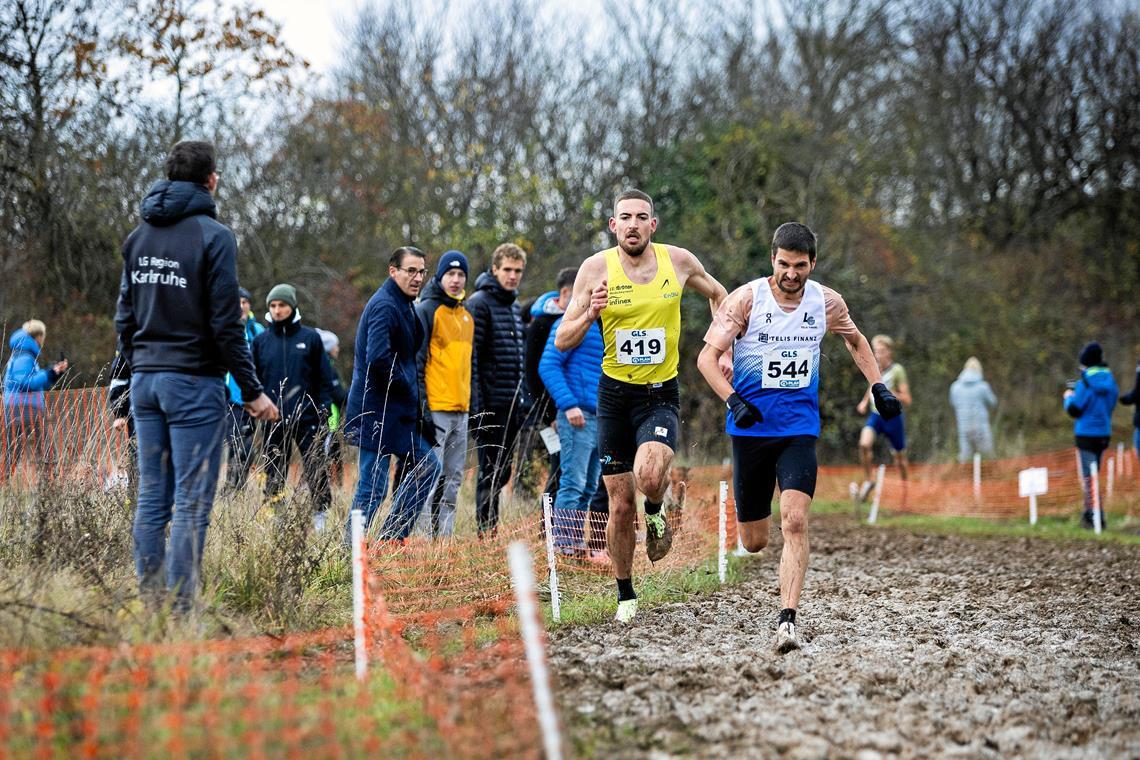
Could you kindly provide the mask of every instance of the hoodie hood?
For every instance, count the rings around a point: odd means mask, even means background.
[[[1114,378],[1110,370],[1107,367],[1099,366],[1088,368],[1083,374],[1083,378],[1093,392],[1102,395],[1106,394],[1115,396],[1117,390]]]
[[[17,351],[25,351],[30,353],[34,356],[38,357],[41,351],[39,344],[36,340],[22,329],[17,329],[12,335],[9,342],[10,349],[14,352]]]
[[[465,297],[465,293],[459,298],[452,297],[442,286],[437,279],[433,278],[426,284],[421,292],[420,297],[420,302],[437,302],[444,306],[455,307],[461,304]]]
[[[541,296],[531,305],[530,314],[532,318],[543,315],[560,316],[564,314],[564,310],[557,303],[558,291],[550,291]]]
[[[983,381],[983,376],[981,372],[973,369],[963,369],[958,377],[958,381],[964,384],[970,384]]]
[[[290,319],[279,321],[274,320],[271,313],[267,311],[265,315],[265,321],[269,324],[270,328],[278,332],[288,331],[293,332],[290,328],[300,324],[301,320],[301,315],[298,308],[294,308],[292,317]]]
[[[482,272],[477,279],[475,286],[477,291],[487,290],[491,296],[504,303],[512,303],[517,297],[517,291],[513,290],[509,291],[503,288],[495,276],[489,272]]]
[[[205,186],[186,181],[176,181],[162,180],[155,183],[144,198],[141,205],[142,218],[145,222],[157,226],[169,226],[189,216],[204,214],[212,218],[216,217],[216,205],[212,196]]]

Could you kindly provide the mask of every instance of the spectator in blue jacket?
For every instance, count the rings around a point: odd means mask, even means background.
[[[227,464],[226,491],[232,493],[242,489],[248,477],[253,458],[254,427],[253,420],[244,410],[241,391],[231,372],[226,374],[226,381],[229,397],[229,429],[227,435]],[[246,340],[252,349],[253,340],[267,329],[254,318],[252,310],[252,294],[245,287],[239,287],[239,300],[241,308],[241,319]]]
[[[1091,486],[1091,472],[1094,464],[1099,470],[1103,451],[1110,445],[1111,429],[1111,416],[1117,400],[1118,388],[1111,372],[1104,360],[1101,346],[1093,341],[1084,347],[1079,357],[1081,376],[1074,388],[1065,391],[1063,401],[1064,410],[1075,419],[1074,426],[1075,440],[1081,464],[1082,486],[1084,493],[1084,510],[1081,524],[1088,528],[1093,528],[1093,498]],[[1101,513],[1102,521],[1104,512],[1102,507]]]
[[[425,333],[412,305],[423,286],[427,274],[425,254],[419,249],[409,246],[397,248],[389,259],[388,280],[371,296],[360,319],[356,335],[353,370],[344,422],[345,442],[360,448],[358,484],[351,507],[363,511],[366,530],[387,493],[390,455],[403,458],[406,473],[396,492],[391,511],[380,530],[381,539],[403,541],[410,533],[440,471],[440,461],[431,448],[436,444],[433,426],[421,424],[416,358]]]
[[[319,532],[324,529],[331,500],[331,493],[324,449],[326,422],[332,408],[334,387],[333,372],[320,335],[315,329],[302,324],[295,287],[284,282],[272,288],[266,298],[268,329],[255,338],[252,345],[255,368],[267,394],[278,406],[282,420],[267,427],[263,446],[267,472],[264,496],[270,505],[281,498],[287,476],[291,445],[296,448],[302,458],[302,469],[313,503],[313,528]]]
[[[591,325],[583,341],[566,353],[555,348],[554,339],[558,325],[553,326],[539,365],[540,376],[558,411],[556,421],[560,445],[561,478],[554,504],[554,542],[562,553],[574,556],[585,556],[584,517],[596,490],[601,470],[597,440],[597,392],[604,349],[601,331],[596,322]]]
[[[40,369],[38,361],[46,336],[46,327],[42,321],[33,319],[26,322],[12,334],[9,343],[11,351],[3,377],[3,410],[8,444],[4,466],[4,476],[8,477],[13,473],[25,449],[32,448],[42,474],[49,477],[53,474],[52,450],[46,428],[46,413],[43,393],[53,386],[68,366],[66,359],[62,359],[47,369]]]
[[[198,140],[176,143],[165,162],[166,179],[152,185],[141,205],[142,221],[122,244],[123,267],[115,322],[123,354],[131,368],[131,405],[138,439],[140,480],[134,529],[136,567],[143,599],[152,608],[161,604],[162,590],[175,593],[174,610],[188,611],[197,592],[201,560],[220,467],[227,408],[224,374],[229,370],[237,380],[247,411],[256,419],[276,419],[277,409],[258,381],[241,323],[236,268],[237,243],[233,231],[217,222],[213,194],[219,182],[213,145]]]

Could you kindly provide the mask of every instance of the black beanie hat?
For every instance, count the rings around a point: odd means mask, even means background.
[[[467,258],[462,252],[453,249],[445,252],[440,258],[437,267],[436,277],[437,281],[441,281],[445,273],[451,269],[458,268],[462,270],[465,275],[469,275],[468,264]]]
[[[1102,349],[1099,343],[1094,341],[1086,345],[1082,350],[1079,357],[1079,362],[1082,366],[1089,367],[1099,366],[1104,365]]]

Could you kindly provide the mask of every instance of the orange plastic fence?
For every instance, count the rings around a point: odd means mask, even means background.
[[[367,548],[365,627],[369,670],[364,681],[354,677],[352,630],[335,629],[277,639],[271,637],[146,646],[72,649],[52,652],[0,652],[0,757],[81,757],[232,756],[270,757],[435,756],[490,757],[539,755],[541,744],[522,643],[515,617],[505,547],[515,539],[528,543],[539,567],[547,564],[544,526],[538,510],[502,522],[494,537],[461,536],[439,541],[414,538],[403,544],[373,542]],[[1061,452],[983,463],[977,487],[971,465],[914,465],[905,484],[892,472],[883,481],[879,510],[1023,519],[1026,502],[1017,496],[1017,472],[1030,466],[1049,469],[1049,492],[1037,501],[1041,514],[1073,511],[1082,500],[1074,452]],[[99,389],[49,394],[49,422],[39,429],[57,460],[53,476],[100,480],[121,467],[126,440],[111,433]],[[661,562],[651,566],[640,548],[635,554],[635,577],[698,566],[717,554],[719,480],[732,480],[727,468],[705,467],[688,472],[687,499],[665,511],[675,531],[673,551]],[[1113,460],[1110,496],[1107,460],[1100,485],[1106,507],[1134,504],[1140,491],[1133,452]],[[821,467],[817,499],[846,500],[851,482],[862,478],[859,468]],[[609,565],[559,553],[558,570],[610,575]],[[605,522],[586,520],[573,538],[579,546],[599,545]],[[727,536],[730,547],[737,541],[729,488]],[[31,478],[38,465],[25,461],[23,475]],[[8,437],[0,449],[8,463]]]
[[[109,476],[126,471],[128,443],[126,431],[114,431],[106,400],[106,388],[83,388],[46,392],[44,409],[36,410],[25,407],[5,408],[0,436],[0,481],[11,480],[17,485],[28,486],[42,480],[60,479],[103,484]]]

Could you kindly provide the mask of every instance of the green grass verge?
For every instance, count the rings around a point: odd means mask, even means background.
[[[861,509],[861,520],[868,528],[895,528],[917,532],[949,533],[972,536],[1026,537],[1061,540],[1102,541],[1140,546],[1140,518],[1130,517],[1123,513],[1108,512],[1106,518],[1109,528],[1099,535],[1080,526],[1080,515],[1076,513],[1064,516],[1041,516],[1035,526],[1030,526],[1027,519],[1014,521],[964,517],[948,517],[886,512],[880,511],[875,526],[867,525],[866,520],[868,507],[864,504]],[[853,514],[850,502],[817,502],[812,505],[812,514]]]
[[[616,593],[615,582],[611,576],[584,572],[564,572],[559,574],[560,604],[560,623],[553,622],[549,600],[549,589],[544,581],[543,586],[545,597],[543,608],[547,629],[565,626],[592,624],[612,620],[616,609]],[[638,599],[639,611],[669,603],[686,601],[697,595],[713,592],[722,587],[718,577],[716,556],[714,556],[693,567],[664,571],[634,578]],[[743,577],[743,570],[751,557],[734,557],[729,553],[725,585],[739,582]]]

